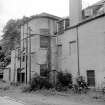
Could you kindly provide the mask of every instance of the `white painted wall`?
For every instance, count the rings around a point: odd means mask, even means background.
[[[98,19],[96,19],[79,26],[78,29],[79,44],[79,48],[80,56],[79,55],[80,61],[80,71],[81,75],[85,77],[86,81],[87,79],[86,71],[89,70],[95,70],[95,77],[96,87],[100,87],[104,79],[105,75],[105,17],[101,17]],[[63,34],[58,36],[58,43],[62,44],[62,57],[60,58],[58,58],[58,66],[62,68],[59,68],[66,72],[67,71],[73,74],[74,79],[76,75],[78,70],[78,64],[77,66],[78,61],[77,54],[69,55],[69,42],[75,40],[77,41],[77,32],[76,28],[73,28],[68,30]]]
[[[75,28],[67,31],[63,34],[58,36],[58,40],[60,37],[60,42],[61,40],[60,44],[62,44],[62,56],[60,57],[58,57],[58,66],[59,70],[62,70],[64,72],[68,72],[72,74],[74,79],[76,77],[78,72],[77,63],[78,63],[77,60],[77,53],[70,55],[69,52],[69,45],[70,41],[76,41],[77,39],[76,29]]]
[[[97,87],[99,87],[101,84],[102,80],[104,80],[105,74],[105,17],[101,18],[100,18],[87,23],[79,27],[79,40],[80,56],[80,66],[81,74],[85,76],[86,78],[86,71],[89,70],[95,70],[96,82]]]

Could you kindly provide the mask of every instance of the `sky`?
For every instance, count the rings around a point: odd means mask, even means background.
[[[37,14],[39,14],[43,12],[49,13],[60,17],[64,17],[69,15],[69,0],[0,0],[0,37],[2,33],[3,28],[8,20],[11,19],[15,19],[22,18],[24,16],[31,16]],[[86,7],[100,0],[83,0],[83,7]],[[1,40],[1,37],[0,38]]]

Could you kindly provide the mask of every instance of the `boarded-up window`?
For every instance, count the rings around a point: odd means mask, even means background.
[[[49,37],[47,36],[40,36],[40,48],[48,48],[49,42]]]
[[[95,71],[93,70],[87,70],[87,81],[89,86],[95,86]]]
[[[69,44],[69,55],[74,55],[76,52],[77,47],[76,42],[77,41],[70,41]]]
[[[44,64],[40,65],[40,76],[44,76],[44,77],[48,76],[48,69],[47,64]]]
[[[58,56],[61,57],[62,55],[62,45],[58,45]]]

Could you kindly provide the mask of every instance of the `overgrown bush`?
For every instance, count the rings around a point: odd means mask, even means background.
[[[29,86],[23,88],[23,90],[24,92],[29,91],[35,91],[39,89],[44,89],[42,88],[47,89],[53,88],[52,87],[51,83],[50,83],[48,78],[42,77],[38,75],[36,76],[34,76],[29,84]]]
[[[76,79],[76,84],[73,85],[73,89],[74,93],[80,93],[78,94],[83,93],[87,93],[88,89],[89,89],[87,83],[86,81],[85,83],[85,80],[83,76],[78,76]]]
[[[10,85],[13,86],[19,86],[19,83],[11,82]]]
[[[31,90],[31,89],[30,85],[25,85],[21,87],[23,93],[24,92],[30,92]]]
[[[57,77],[58,81],[56,87],[56,89],[60,91],[61,90],[62,91],[63,90],[67,90],[67,88],[71,88],[72,86],[72,75],[69,73],[63,73],[62,71],[58,73]]]
[[[33,91],[31,90],[35,90],[39,89],[40,85],[39,80],[40,82],[40,76],[38,75],[36,76],[34,76],[29,84],[30,86],[30,90]]]
[[[40,89],[45,88],[45,89],[49,89],[52,88],[52,84],[50,83],[48,78],[40,77],[40,82],[39,80],[40,85]]]

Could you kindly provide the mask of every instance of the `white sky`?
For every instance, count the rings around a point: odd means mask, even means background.
[[[9,19],[14,18],[12,19],[20,18],[24,16],[29,16],[41,13],[41,12],[45,12],[58,16],[62,17],[70,15],[69,14],[69,0],[0,0],[0,35],[1,33],[1,32],[4,26]],[[83,7],[88,6],[100,0],[83,0]]]

